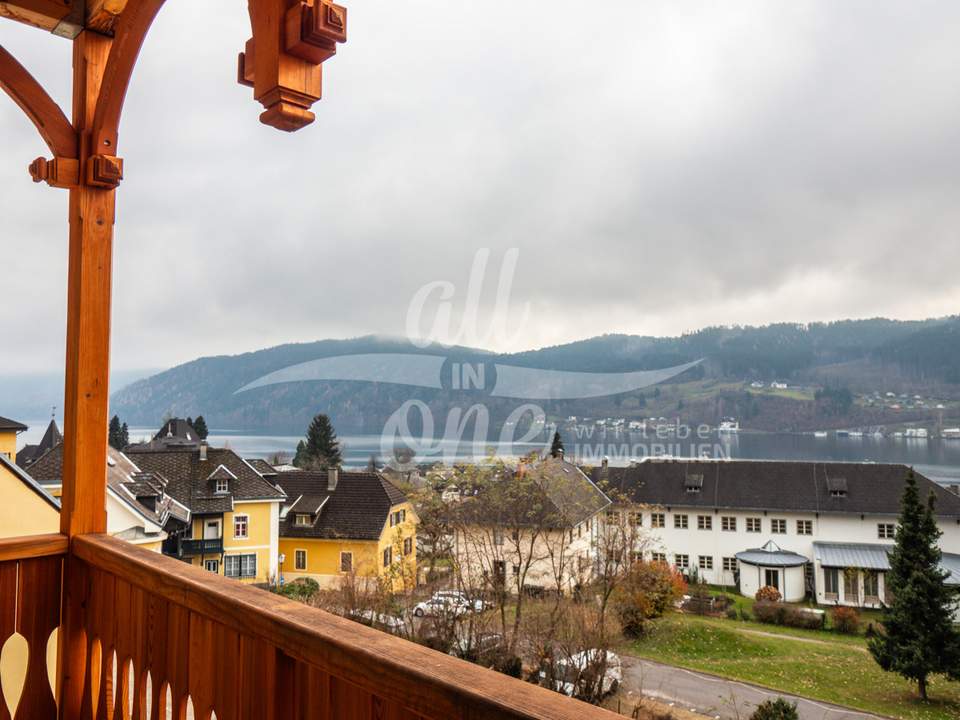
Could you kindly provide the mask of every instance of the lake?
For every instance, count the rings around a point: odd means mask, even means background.
[[[587,463],[598,464],[605,455],[612,465],[623,465],[647,455],[670,455],[684,457],[708,456],[747,459],[818,461],[865,461],[911,465],[926,476],[941,482],[960,482],[960,440],[857,437],[838,437],[832,433],[825,437],[816,437],[811,434],[741,432],[737,434],[719,435],[713,432],[691,439],[679,439],[674,436],[657,437],[653,432],[645,437],[635,433],[577,438],[573,430],[563,433],[567,454]],[[544,447],[543,443],[479,443],[436,440],[415,443],[425,450],[417,453],[417,461],[465,459],[488,456],[491,452],[502,457],[516,457]],[[208,440],[212,445],[230,447],[243,456],[267,458],[277,453],[292,455],[301,436],[254,434],[218,429],[213,429]],[[387,458],[392,446],[382,447],[379,435],[347,435],[340,438],[344,453],[345,466],[363,467],[373,454],[382,462]],[[39,442],[49,419],[25,423],[31,428],[20,436],[19,445]],[[130,435],[133,442],[149,439],[156,430],[152,428],[131,428]]]

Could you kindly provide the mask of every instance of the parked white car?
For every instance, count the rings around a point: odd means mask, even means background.
[[[450,599],[461,604],[465,607],[475,612],[482,612],[492,606],[480,597],[470,599],[464,592],[456,590],[442,590],[435,593],[433,597],[436,598],[441,597]]]
[[[413,612],[416,617],[432,616],[446,614],[451,614],[458,616],[473,610],[473,605],[467,601],[463,594],[457,591],[439,591],[429,599],[421,602],[416,605]]]
[[[352,619],[363,624],[398,635],[402,635],[406,634],[408,629],[406,621],[402,618],[381,613],[377,613],[372,610],[366,610],[349,614],[348,616]]]
[[[579,684],[583,682],[587,671],[592,666],[599,666],[603,658],[599,649],[590,649],[573,655],[568,658],[559,656],[555,661],[555,678],[552,684],[555,691],[571,696],[575,695]],[[602,683],[602,693],[606,695],[616,692],[622,681],[622,665],[620,657],[612,652],[606,650],[606,666]],[[541,670],[540,675],[541,680],[546,680],[546,673]]]

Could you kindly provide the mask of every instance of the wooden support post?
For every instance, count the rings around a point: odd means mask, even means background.
[[[85,29],[74,41],[73,68],[73,122],[80,140],[80,183],[69,191],[69,249],[63,476],[61,532],[71,538],[81,534],[106,532],[106,473],[112,246],[116,189],[90,185],[86,165],[93,154],[90,135],[99,91],[112,39]],[[79,718],[88,650],[81,620],[87,588],[75,560],[68,558],[64,576],[64,612],[58,662],[59,719],[68,720]]]

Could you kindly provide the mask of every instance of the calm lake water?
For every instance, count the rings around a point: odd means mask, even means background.
[[[612,465],[622,465],[646,455],[703,456],[772,460],[865,461],[909,464],[930,478],[943,482],[960,482],[960,440],[853,437],[838,437],[833,434],[821,438],[808,434],[769,433],[709,434],[703,437],[681,440],[671,436],[660,438],[651,433],[646,436],[624,433],[618,436],[579,438],[571,431],[563,434],[567,452],[583,461],[597,464],[603,456],[608,456]],[[503,457],[515,457],[543,447],[543,443],[478,443],[435,440],[416,442],[422,449],[415,458],[419,461],[466,459],[494,454]],[[292,455],[300,436],[253,434],[214,429],[208,441],[213,445],[230,447],[243,456],[267,458],[277,453]],[[346,466],[363,467],[373,454],[382,462],[387,459],[393,448],[388,444],[382,446],[380,435],[347,435],[340,437]],[[20,436],[20,445],[39,442],[49,419],[25,423],[31,428]],[[152,428],[131,428],[131,441],[147,440],[156,430]]]

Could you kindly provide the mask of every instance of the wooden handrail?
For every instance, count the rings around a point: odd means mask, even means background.
[[[512,718],[518,720],[602,720],[619,716],[613,713],[441,653],[326,612],[207,572],[105,535],[93,534],[73,537],[72,554],[89,565],[232,630],[272,646],[293,658],[394,702],[427,718]]]
[[[0,562],[59,555],[65,555],[68,549],[68,537],[61,534],[42,534],[38,535],[0,539]]]

